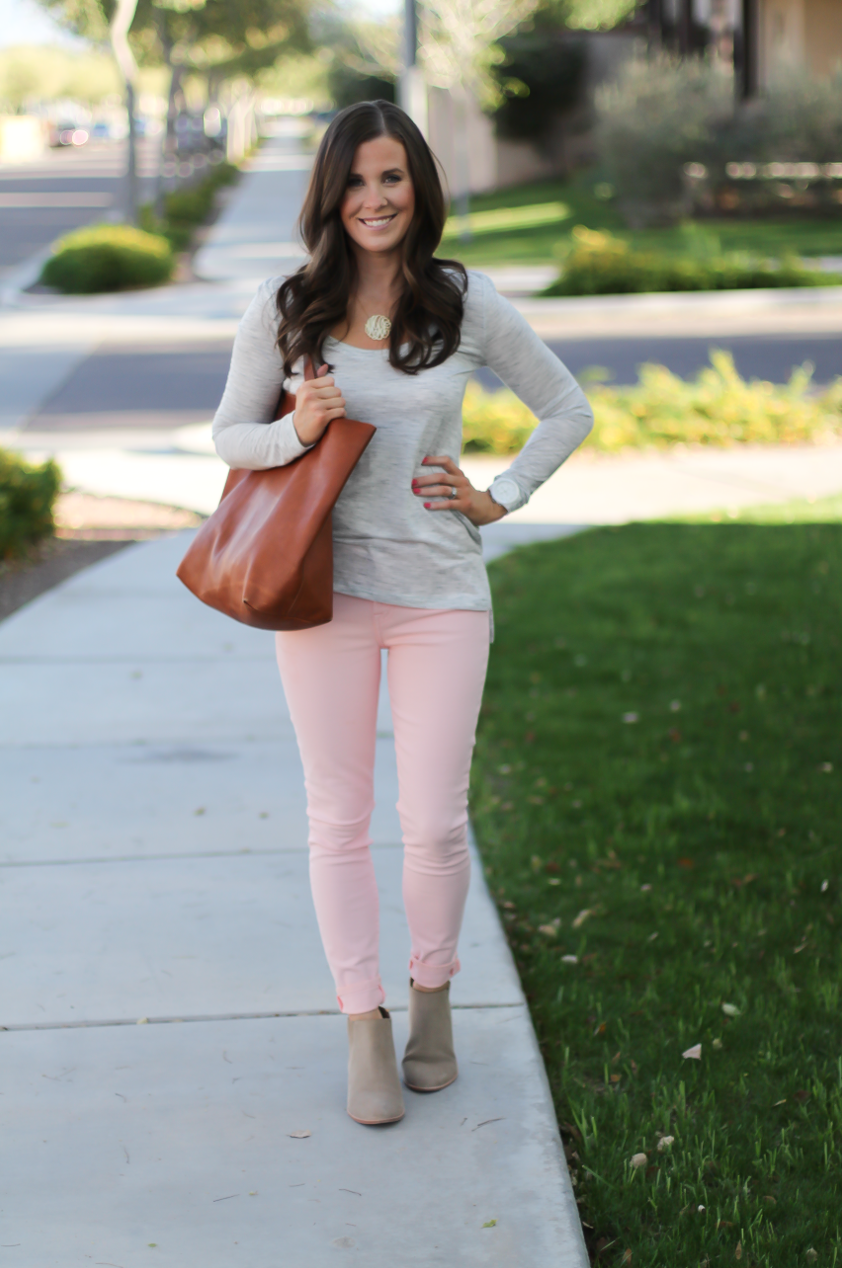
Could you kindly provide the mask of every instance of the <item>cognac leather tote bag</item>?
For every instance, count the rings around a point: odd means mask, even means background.
[[[330,622],[333,612],[332,507],[376,429],[370,424],[342,418],[331,422],[316,445],[287,466],[256,471],[230,470],[218,508],[201,527],[177,570],[177,576],[202,602],[247,625],[272,631],[304,629]],[[295,395],[282,393],[276,419],[295,409]]]

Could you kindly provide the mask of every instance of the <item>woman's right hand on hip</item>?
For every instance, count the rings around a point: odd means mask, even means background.
[[[314,376],[308,360],[305,372],[305,380],[296,393],[296,404],[293,416],[293,425],[302,445],[312,445],[321,437],[328,425],[333,419],[345,416],[345,401],[340,390],[335,384],[334,377],[327,373],[329,367],[325,363]]]

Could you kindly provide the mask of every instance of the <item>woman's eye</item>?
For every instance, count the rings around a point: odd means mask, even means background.
[[[348,188],[357,188],[361,186],[363,182],[360,177],[355,176],[351,176],[348,180]]]

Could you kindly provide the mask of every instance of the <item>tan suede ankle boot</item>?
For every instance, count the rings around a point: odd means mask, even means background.
[[[405,1084],[412,1090],[430,1092],[441,1090],[454,1082],[458,1074],[458,1067],[454,1051],[449,993],[450,983],[441,991],[418,991],[411,978],[409,1004],[409,1038],[402,1064]]]
[[[366,1125],[379,1125],[398,1121],[404,1116],[404,1108],[392,1032],[391,1018],[387,1010],[380,1006],[380,1018],[367,1020],[348,1019],[349,1059],[347,1112],[356,1122]]]

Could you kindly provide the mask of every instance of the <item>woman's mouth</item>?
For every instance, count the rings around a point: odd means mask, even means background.
[[[390,215],[370,218],[359,218],[359,223],[371,229],[377,229],[382,228],[389,224],[395,217],[395,213]]]

